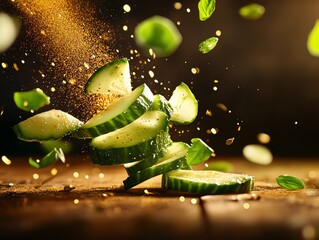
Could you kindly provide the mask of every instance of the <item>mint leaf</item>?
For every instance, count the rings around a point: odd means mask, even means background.
[[[200,139],[198,138],[194,138],[191,140],[192,144],[188,151],[186,156],[187,162],[187,164],[191,166],[199,164],[209,159],[214,150],[211,148],[204,142]]]
[[[29,164],[33,167],[39,169],[44,168],[54,163],[59,159],[63,162],[65,162],[65,158],[63,152],[61,148],[57,149],[56,148],[50,152],[46,155],[40,160],[34,160],[34,159],[30,157],[29,160]]]
[[[284,175],[280,175],[280,176],[276,178],[276,180],[277,184],[283,188],[290,190],[294,190],[301,189],[305,188],[305,183],[300,179],[292,176]]]
[[[200,43],[198,48],[201,53],[205,54],[212,50],[213,49],[214,49],[217,44],[218,40],[218,38],[216,37],[212,37],[210,38],[209,38]]]
[[[317,19],[315,24],[308,36],[307,45],[308,50],[311,55],[317,57],[319,57],[319,19]]]
[[[202,21],[204,21],[210,17],[215,10],[216,4],[216,0],[201,0],[198,2],[199,18]]]

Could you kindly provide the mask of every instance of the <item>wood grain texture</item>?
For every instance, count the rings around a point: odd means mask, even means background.
[[[58,163],[46,169],[38,170],[32,168],[22,159],[15,159],[11,157],[13,163],[9,166],[2,163],[0,167],[0,225],[1,239],[25,239],[30,237],[50,239],[62,238],[71,239],[131,238],[174,239],[178,238],[195,239],[319,239],[319,159],[280,159],[268,166],[261,166],[247,162],[239,158],[225,159],[233,164],[233,172],[253,174],[256,180],[253,193],[248,194],[204,196],[199,196],[162,190],[160,185],[161,177],[156,177],[143,183],[128,191],[124,191],[122,181],[128,176],[122,166],[107,167],[94,165],[88,160],[78,156],[68,157],[68,167],[62,163]],[[275,179],[279,174],[289,174],[304,179],[307,186],[305,190],[289,191],[281,188],[276,184]],[[51,168],[56,168],[58,173],[54,177],[51,173]],[[34,173],[39,175],[38,179],[33,178]]]

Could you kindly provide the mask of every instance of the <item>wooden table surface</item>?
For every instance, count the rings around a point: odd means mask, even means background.
[[[122,181],[128,176],[122,166],[97,166],[92,164],[87,156],[75,156],[67,158],[67,164],[57,163],[51,167],[39,170],[30,167],[27,163],[27,158],[18,158],[10,157],[12,161],[11,165],[0,164],[0,239],[29,239],[33,238],[52,239],[106,239],[110,237],[121,239],[125,238],[174,239],[178,238],[193,239],[319,239],[319,159],[274,159],[273,163],[267,166],[262,166],[251,163],[239,158],[218,158],[234,164],[232,172],[245,173],[255,176],[255,187],[251,194],[229,195],[199,196],[161,190],[161,177],[156,177],[143,183],[128,191],[123,190]],[[307,187],[303,190],[293,191],[282,189],[275,183],[275,178],[283,173],[302,178],[306,183]],[[54,175],[52,171],[53,167],[58,172]]]

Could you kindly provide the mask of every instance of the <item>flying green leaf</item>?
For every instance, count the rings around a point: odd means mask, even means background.
[[[317,19],[315,24],[308,36],[307,45],[308,50],[311,55],[317,57],[319,57],[319,19]]]
[[[260,18],[264,15],[265,11],[265,8],[261,5],[256,3],[252,3],[247,5],[246,5],[242,7],[239,9],[239,13],[241,16],[242,17],[249,20],[256,20]]]
[[[204,142],[200,139],[198,138],[194,138],[191,140],[192,144],[187,153],[187,157],[186,157],[188,165],[192,166],[195,165],[199,164],[209,159],[214,150],[211,148]]]
[[[44,168],[48,166],[53,164],[59,159],[63,162],[65,162],[65,157],[63,152],[61,148],[58,149],[56,148],[50,152],[46,155],[40,160],[39,159],[35,160],[34,159],[30,157],[29,160],[29,164],[33,167],[39,169]]]
[[[213,49],[214,49],[217,44],[219,39],[216,37],[213,37],[209,38],[200,43],[198,48],[201,53],[205,54],[209,52]]]
[[[35,111],[46,105],[50,105],[50,97],[49,97],[39,88],[37,88],[29,91],[19,92],[15,92],[13,96],[14,100],[15,103],[17,107],[25,111],[31,111],[31,110]]]
[[[294,190],[301,189],[305,188],[305,183],[300,179],[292,176],[284,175],[280,175],[280,176],[276,178],[276,180],[277,184],[283,188],[290,190]]]
[[[216,0],[201,0],[198,2],[199,18],[202,21],[204,21],[211,17],[211,16],[215,10],[216,4]]]
[[[174,23],[169,19],[165,17],[159,16],[153,16],[147,19],[146,19],[137,25],[134,31],[136,44],[145,52],[148,52],[151,48],[157,57],[165,57],[171,54],[176,51],[182,41],[182,37],[178,29]]]

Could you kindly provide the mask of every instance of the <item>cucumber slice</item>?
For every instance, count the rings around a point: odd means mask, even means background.
[[[130,175],[127,179],[123,181],[125,190],[127,190],[149,179],[159,175],[167,173],[173,170],[180,169],[192,169],[187,163],[186,159],[186,155],[188,148],[187,144],[179,142],[171,144],[172,148],[168,151],[166,155],[158,160],[154,165],[145,169],[139,171],[134,174]]]
[[[90,144],[91,148],[91,157],[94,164],[105,165],[120,164],[138,161],[148,158],[152,156],[156,158],[164,153],[168,145],[171,141],[168,131],[168,119],[166,114],[161,111],[148,111],[133,122],[124,127],[100,136],[93,138]]]
[[[176,191],[187,192],[197,194],[233,194],[246,193],[252,191],[254,183],[254,178],[251,176],[243,174],[227,173],[220,172],[216,171],[198,170],[199,171],[191,170],[176,170],[162,176],[162,187],[168,190],[172,190]]]
[[[194,121],[198,113],[198,102],[192,92],[186,84],[182,82],[179,86],[177,86],[173,92],[171,97],[169,100],[169,102],[173,108],[173,115],[172,115],[170,120],[173,124],[180,125],[185,125],[190,123]]]
[[[152,166],[153,165],[158,161],[162,162],[175,157],[179,157],[186,156],[187,152],[190,146],[183,142],[173,142],[172,144],[168,146],[165,154],[160,160],[155,158],[147,159],[138,162],[126,164],[124,164],[124,166],[128,174],[129,175],[133,175],[140,171]]]
[[[150,107],[151,110],[160,110],[166,113],[169,119],[171,117],[173,113],[173,109],[171,105],[168,101],[164,96],[160,94],[156,94],[155,96],[154,94],[154,100],[151,106]]]
[[[56,140],[61,138],[73,131],[77,129],[83,124],[81,121],[69,114],[60,110],[53,109],[48,111],[37,114],[13,126],[13,130],[18,138],[25,141],[39,141],[39,142],[47,140]]]
[[[132,122],[142,115],[146,112],[153,102],[154,98],[153,94],[149,88],[146,84],[142,84],[133,91],[112,102],[107,109],[99,113],[86,122],[78,131],[73,133],[73,136],[79,138],[89,138],[98,136],[123,127]]]
[[[130,71],[128,58],[120,58],[122,59],[117,59],[113,61],[98,69],[89,79],[86,84],[84,88],[85,93],[92,94],[92,93],[97,94],[111,94],[124,95],[132,91]]]

